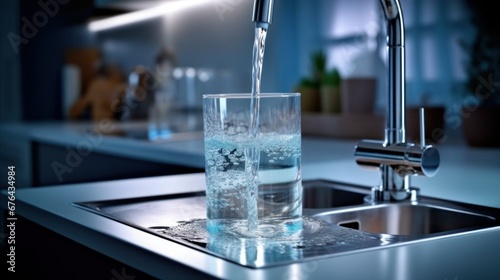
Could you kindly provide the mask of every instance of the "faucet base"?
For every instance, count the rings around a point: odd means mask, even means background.
[[[420,188],[410,187],[409,189],[401,190],[393,190],[395,191],[387,190],[382,190],[377,187],[373,187],[370,194],[364,198],[365,203],[372,204],[376,204],[380,202],[399,201],[408,201],[414,202],[418,201],[418,199],[420,192]]]

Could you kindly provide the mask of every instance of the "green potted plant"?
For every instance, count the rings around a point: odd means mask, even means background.
[[[337,114],[341,112],[340,88],[341,82],[341,77],[339,72],[337,68],[333,68],[324,74],[320,91],[321,107],[321,111],[324,113],[332,113]]]
[[[301,103],[303,112],[320,112],[320,91],[323,78],[325,74],[326,64],[326,55],[321,51],[317,51],[312,53],[310,59],[311,59],[312,73],[311,77],[303,77],[299,82],[295,90],[301,93]]]
[[[467,79],[464,87],[465,97],[462,108],[462,123],[464,131],[464,135],[467,143],[473,146],[500,146],[500,137],[497,132],[498,124],[500,121],[500,88],[498,88],[500,79],[500,30],[497,24],[498,21],[495,9],[491,9],[491,2],[484,0],[466,0],[471,12],[471,20],[476,32],[472,41],[470,44],[463,44],[470,55],[466,65]]]
[[[319,96],[318,83],[314,80],[308,77],[303,77],[300,81],[295,90],[296,91],[301,93],[301,108],[303,112],[315,112],[319,111]]]
[[[323,82],[326,71],[327,57],[325,53],[321,50],[320,50],[313,53],[312,52],[311,58],[313,66],[313,78],[320,86]]]

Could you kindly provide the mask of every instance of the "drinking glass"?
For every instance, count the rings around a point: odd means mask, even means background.
[[[302,203],[301,156],[301,118],[300,93],[263,93],[256,97],[249,93],[239,94],[203,94],[204,137],[207,210],[207,229],[209,233],[216,233],[222,230],[237,231],[248,235],[265,236],[284,233],[293,233],[301,228]],[[251,231],[248,224],[255,217],[257,222],[256,229]],[[251,118],[257,119],[256,125],[257,129],[253,134]],[[252,164],[258,168],[251,171]]]

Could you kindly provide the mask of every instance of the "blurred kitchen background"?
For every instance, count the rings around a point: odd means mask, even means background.
[[[156,1],[152,0],[72,0],[3,1],[1,12],[2,27],[1,100],[0,117],[1,121],[63,120],[66,114],[64,104],[67,97],[63,85],[63,70],[67,64],[74,63],[89,67],[97,60],[118,66],[125,79],[139,64],[154,70],[156,57],[163,48],[171,49],[178,67],[206,68],[218,71],[217,82],[221,83],[205,91],[210,92],[249,92],[251,83],[251,51],[253,40],[253,25],[251,21],[252,0],[219,1],[213,0]],[[351,74],[357,57],[375,51],[380,62],[375,73],[384,74],[385,27],[377,0],[287,0],[276,1],[273,22],[268,34],[263,75],[263,91],[292,91],[301,78],[310,72],[310,54],[317,50],[324,50],[328,56],[328,67],[337,66],[343,76]],[[459,99],[454,93],[454,85],[466,79],[465,65],[466,53],[459,44],[459,40],[471,40],[472,29],[469,19],[469,9],[462,0],[402,0],[406,24],[407,66],[407,104],[418,104],[424,100],[433,104],[451,105]],[[80,69],[84,83],[88,83],[94,74],[91,69]],[[385,101],[380,95],[376,106],[381,107]],[[123,22],[102,21],[122,17]],[[226,73],[231,79],[224,79]]]
[[[0,121],[5,124],[16,122],[83,122],[111,118],[119,122],[161,120],[165,109],[180,112],[200,112],[202,93],[249,92],[251,88],[251,65],[254,28],[251,19],[253,0],[241,0],[4,0],[0,12],[1,27],[0,100]],[[273,21],[268,32],[263,73],[262,92],[303,92],[304,106],[308,86],[318,89],[317,71],[324,71],[324,80],[332,74],[334,86],[341,87],[338,78],[347,85],[350,79],[367,79],[376,83],[357,83],[370,86],[373,93],[368,110],[377,132],[386,103],[385,24],[378,0],[276,0]],[[462,143],[464,137],[462,129],[463,107],[476,110],[477,97],[468,100],[464,84],[471,79],[469,62],[473,51],[467,47],[473,42],[476,29],[471,19],[479,16],[466,0],[402,0],[406,29],[407,107],[439,108],[432,140],[438,142]],[[329,137],[359,136],[355,132],[346,134],[339,123],[356,127],[355,119],[334,118],[344,112],[337,98],[336,109],[322,108],[326,102],[317,97],[316,105],[304,110],[304,115],[317,124],[316,116],[341,128],[327,133]],[[11,151],[15,136],[3,133],[2,162],[7,163],[14,157]],[[115,82],[115,92],[103,102],[98,95],[110,84],[91,84],[103,76]],[[33,184],[54,183],[58,180],[42,180],[44,171],[33,167]],[[303,130],[314,135],[311,125]],[[166,102],[164,107],[154,107],[158,102]],[[314,126],[321,132],[330,128]],[[487,76],[486,81],[495,81],[495,77]],[[35,157],[39,160],[45,156],[42,152]],[[118,74],[114,81],[111,73]],[[69,153],[63,150],[60,157]],[[325,120],[325,113],[332,117]]]

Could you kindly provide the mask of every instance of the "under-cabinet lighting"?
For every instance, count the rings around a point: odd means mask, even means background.
[[[183,9],[205,3],[212,0],[180,0],[162,4],[149,8],[112,17],[93,21],[88,24],[89,30],[93,32],[98,32],[103,30],[110,29],[146,20],[165,15],[170,13],[177,12]]]

